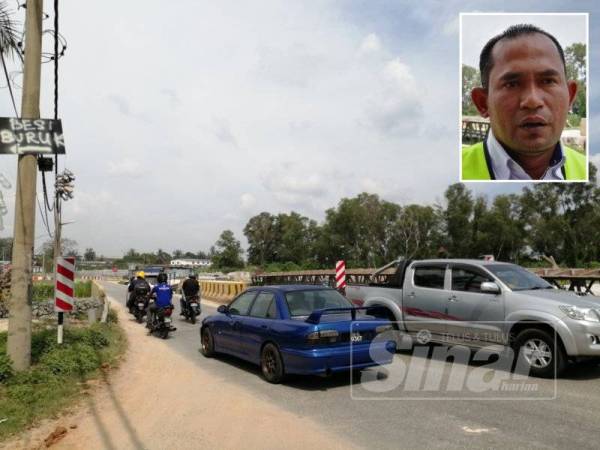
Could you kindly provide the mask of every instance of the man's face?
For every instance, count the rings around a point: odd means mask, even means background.
[[[532,156],[542,154],[554,148],[559,139],[565,123],[567,114],[575,97],[577,86],[574,81],[566,82],[563,64],[558,51],[551,39],[542,34],[534,33],[511,39],[504,39],[497,42],[492,51],[493,64],[489,78],[488,91],[481,90],[479,100],[473,92],[473,98],[482,116],[489,117],[493,133],[501,143],[517,154]]]

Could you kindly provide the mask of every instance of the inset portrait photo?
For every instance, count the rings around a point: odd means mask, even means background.
[[[461,13],[460,18],[460,55],[461,71],[460,102],[461,124],[460,181],[489,181],[584,182],[588,181],[588,60],[588,15],[584,13],[513,14],[509,13]]]

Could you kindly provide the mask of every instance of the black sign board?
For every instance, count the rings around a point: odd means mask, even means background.
[[[7,118],[0,118],[0,154],[14,154],[39,153],[54,154],[52,153],[64,154],[65,150],[64,139],[62,129],[62,124],[60,120],[44,119],[29,119]]]

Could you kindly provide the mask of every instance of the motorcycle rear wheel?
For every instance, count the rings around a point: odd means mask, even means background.
[[[161,330],[160,334],[162,339],[166,339],[168,338],[169,330],[168,328],[165,328]]]

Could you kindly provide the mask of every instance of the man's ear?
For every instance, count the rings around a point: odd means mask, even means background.
[[[567,82],[567,84],[569,95],[569,109],[571,108],[573,104],[577,94],[578,88],[577,82],[572,80]]]
[[[471,97],[474,104],[482,117],[487,118],[489,117],[488,109],[487,100],[488,95],[486,90],[482,87],[478,87],[471,90]]]

